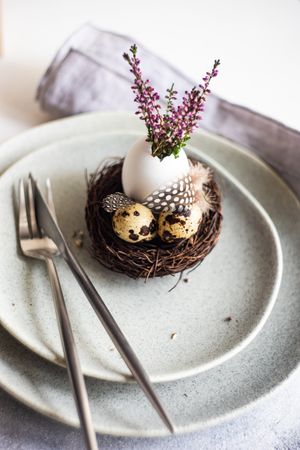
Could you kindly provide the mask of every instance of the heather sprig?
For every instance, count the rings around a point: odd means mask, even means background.
[[[123,57],[129,64],[134,77],[134,82],[132,89],[135,95],[134,101],[139,104],[136,114],[143,120],[144,120],[148,131],[147,140],[152,143],[152,155],[157,156],[161,159],[172,154],[177,157],[180,151],[186,144],[189,139],[192,132],[198,127],[198,123],[202,118],[200,114],[204,111],[205,104],[207,96],[210,92],[209,85],[212,78],[218,75],[219,60],[215,60],[212,70],[205,75],[202,79],[203,83],[193,87],[190,91],[186,91],[182,99],[182,103],[177,106],[173,105],[176,98],[177,92],[174,88],[174,82],[168,90],[165,97],[166,101],[166,109],[164,113],[160,112],[161,107],[158,102],[160,98],[158,94],[151,85],[149,79],[143,80],[140,65],[140,61],[137,57],[137,49],[136,45],[132,45],[130,49],[131,55],[124,53]]]
[[[128,62],[131,68],[130,71],[134,76],[134,82],[132,89],[135,95],[134,101],[139,104],[136,114],[140,116],[140,119],[145,121],[148,132],[147,140],[155,145],[157,144],[159,139],[158,132],[162,125],[160,111],[161,105],[157,102],[160,98],[159,94],[154,89],[150,84],[149,79],[143,80],[140,65],[140,61],[137,57],[137,47],[135,44],[130,47],[131,56],[125,52],[123,55],[124,59]]]
[[[172,112],[173,107],[173,103],[177,98],[176,96],[178,92],[174,90],[174,83],[173,83],[170,88],[167,89],[167,95],[165,96],[166,102],[166,114]]]

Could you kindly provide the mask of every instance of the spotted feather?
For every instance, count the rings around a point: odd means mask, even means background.
[[[182,212],[187,210],[191,207],[194,202],[195,192],[194,186],[190,174],[176,181],[171,182],[157,190],[154,191],[144,200],[143,205],[148,207],[155,213],[159,213],[168,211],[175,212]]]
[[[122,207],[130,205],[135,203],[133,200],[128,197],[123,193],[119,192],[114,192],[116,193],[110,194],[104,198],[102,202],[102,206],[107,212],[111,213]]]

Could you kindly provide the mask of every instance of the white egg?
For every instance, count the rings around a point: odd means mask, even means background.
[[[170,182],[175,181],[189,173],[189,163],[185,151],[181,150],[177,159],[172,155],[165,157],[162,161],[157,157],[153,157],[151,151],[151,143],[146,142],[144,137],[136,142],[128,152],[125,158],[122,171],[122,183],[125,194],[136,201],[141,202],[149,195]]]

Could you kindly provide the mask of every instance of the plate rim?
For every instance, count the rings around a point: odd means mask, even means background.
[[[276,228],[268,213],[250,192],[225,168],[211,157],[200,150],[193,146],[189,145],[186,149],[201,158],[218,172],[240,192],[243,194],[263,219],[270,233],[273,244],[275,249],[276,265],[274,280],[272,280],[272,292],[267,301],[265,309],[259,317],[250,328],[250,332],[238,342],[228,351],[203,364],[194,366],[187,369],[181,369],[171,373],[156,375],[149,374],[150,378],[153,383],[162,383],[174,381],[197,375],[206,371],[217,367],[230,359],[246,348],[257,336],[263,328],[269,317],[276,302],[282,278],[283,266],[283,259],[280,239]],[[66,368],[64,362],[64,358],[62,353],[58,355],[53,351],[48,351],[47,346],[43,346],[36,345],[36,340],[24,338],[24,334],[16,333],[16,327],[12,327],[0,313],[0,325],[6,330],[20,343],[33,352],[47,361],[61,367]],[[60,139],[49,144],[38,148],[21,158],[10,166],[1,176],[1,181],[15,166],[19,166],[25,160],[42,152],[47,152],[51,149],[52,145],[74,142],[81,138],[88,139],[92,136],[97,136],[114,137],[123,135],[132,136],[139,136],[139,132],[133,131],[116,130],[108,132],[95,132],[64,139]],[[123,383],[135,383],[132,379],[122,373],[106,371],[102,372],[97,369],[87,369],[82,365],[82,370],[84,375],[104,381]]]
[[[80,131],[79,135],[88,135],[90,132],[89,122],[91,117],[108,118],[120,118],[132,121],[131,126],[136,127],[135,132],[144,129],[144,127],[140,120],[129,111],[125,110],[116,111],[108,110],[103,111],[92,111],[80,113],[75,115],[58,118],[39,124],[21,132],[14,136],[6,140],[0,144],[0,177],[4,174],[9,167],[20,159],[39,149],[41,147],[32,148],[32,146],[20,157],[14,158],[13,164],[10,161],[12,151],[10,147],[14,147],[19,144],[21,145],[29,139],[37,134],[47,138],[47,145],[55,141],[49,142],[49,138],[48,133],[51,128],[55,129],[63,122],[66,126],[63,132],[64,140],[68,131],[67,138],[74,136],[74,130],[71,125],[77,122],[81,122],[81,126],[84,124],[86,128]],[[190,141],[193,141],[193,136],[208,136],[216,141],[232,147],[237,151],[252,159],[265,168],[276,177],[278,182],[292,195],[300,208],[300,199],[294,191],[282,177],[277,173],[275,169],[257,155],[256,155],[252,149],[245,146],[225,137],[221,134],[213,133],[203,127],[194,131]],[[110,129],[111,132],[120,129],[117,127]],[[1,161],[8,158],[8,163],[2,163]],[[1,163],[5,165],[4,170],[1,166]],[[123,130],[128,130],[127,124]],[[66,129],[69,125],[71,129]]]

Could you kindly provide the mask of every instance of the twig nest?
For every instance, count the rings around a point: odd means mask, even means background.
[[[197,233],[202,217],[202,213],[200,208],[196,203],[190,209],[185,211],[181,213],[171,212],[164,212],[160,214],[158,221],[158,235],[163,241],[168,243],[173,242],[179,239],[187,239]]]
[[[113,229],[117,236],[126,242],[135,243],[151,240],[156,236],[156,220],[150,209],[138,203],[133,203],[116,210],[112,218]]]
[[[105,267],[133,278],[150,278],[176,274],[196,266],[209,254],[216,244],[220,235],[222,219],[221,208],[221,195],[212,173],[206,179],[202,186],[203,198],[210,206],[204,211],[196,233],[187,239],[179,239],[172,242],[166,242],[156,236],[152,241],[146,240],[137,241],[133,246],[133,241],[128,242],[119,238],[113,230],[112,213],[106,211],[103,207],[103,200],[111,194],[122,191],[121,175],[123,160],[107,160],[90,178],[88,184],[88,192],[86,208],[86,221],[91,243],[91,253]],[[116,202],[108,202],[114,211]],[[119,205],[122,199],[118,199],[117,205]]]

